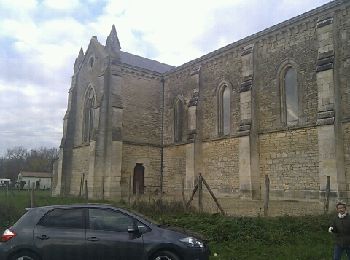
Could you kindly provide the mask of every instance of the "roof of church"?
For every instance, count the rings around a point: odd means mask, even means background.
[[[121,62],[132,66],[142,68],[160,73],[164,73],[174,68],[174,66],[171,66],[164,63],[161,63],[157,61],[146,58],[144,58],[140,56],[121,51],[120,53],[121,55]]]

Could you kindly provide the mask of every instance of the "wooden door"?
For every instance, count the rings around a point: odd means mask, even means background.
[[[141,164],[137,163],[134,169],[133,182],[133,194],[137,194],[137,190],[138,192],[138,194],[144,194],[144,166]]]

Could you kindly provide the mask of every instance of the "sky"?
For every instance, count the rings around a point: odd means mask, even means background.
[[[27,0],[0,0],[0,156],[4,156],[7,150],[19,146],[30,149],[59,147],[63,128],[63,119],[66,109],[74,62],[81,47],[85,52],[92,36],[96,36],[103,45],[114,23],[120,41],[122,50],[134,54],[176,66],[180,65],[229,44],[329,2],[328,0],[175,0]]]

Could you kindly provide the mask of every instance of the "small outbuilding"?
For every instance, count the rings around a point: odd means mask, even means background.
[[[39,189],[43,190],[47,189],[51,189],[52,178],[52,174],[49,172],[32,172],[22,171],[18,174],[17,183],[21,189],[27,189],[32,187],[32,186],[34,182],[35,188],[35,189]]]

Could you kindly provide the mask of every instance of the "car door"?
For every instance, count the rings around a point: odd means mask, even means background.
[[[80,208],[64,209],[57,208],[50,211],[40,220],[34,229],[34,241],[35,245],[43,259],[44,260],[85,260],[86,255],[85,252],[85,226],[84,209]]]
[[[90,260],[128,260],[143,259],[144,255],[143,239],[141,234],[131,233],[128,232],[128,227],[132,226],[136,223],[134,218],[117,210],[96,208],[90,208],[88,214],[88,223],[86,231],[87,249]]]

